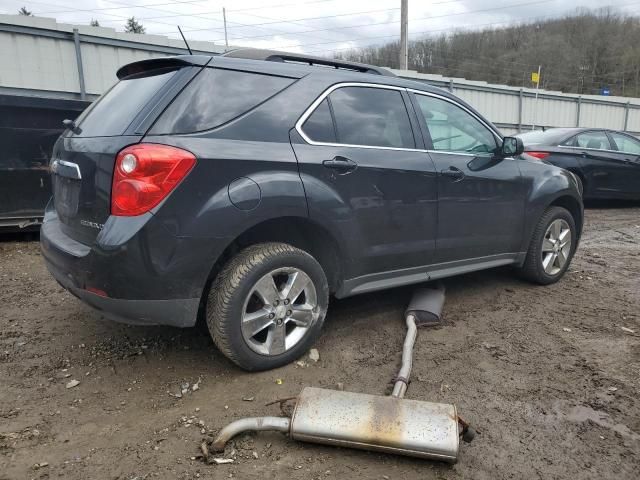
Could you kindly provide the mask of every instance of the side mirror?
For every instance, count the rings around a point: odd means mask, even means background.
[[[521,138],[517,137],[504,137],[502,145],[500,150],[502,158],[516,156],[522,154],[524,151],[524,146]]]

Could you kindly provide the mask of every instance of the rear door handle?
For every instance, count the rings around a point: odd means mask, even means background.
[[[340,174],[345,174],[349,173],[353,171],[357,168],[357,163],[350,159],[346,157],[341,156],[337,156],[332,159],[323,161],[323,166],[336,170]]]
[[[441,170],[441,175],[448,177],[453,179],[453,181],[460,181],[465,178],[465,173],[461,170],[456,167],[452,166],[451,166],[447,169]]]

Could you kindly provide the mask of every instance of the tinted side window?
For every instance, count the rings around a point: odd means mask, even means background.
[[[118,82],[108,91],[77,120],[82,133],[74,135],[83,137],[104,136],[117,136],[122,134],[131,123],[136,115],[172,77],[176,74],[177,70],[164,70],[151,71],[141,75],[128,77]]]
[[[584,148],[595,149],[610,150],[611,148],[607,135],[603,132],[597,131],[587,132],[576,135],[573,139],[569,140],[568,145]]]
[[[335,117],[339,143],[357,145],[405,148],[415,148],[415,144],[408,114],[400,91],[365,87],[342,87],[333,92],[329,96]]]
[[[150,132],[155,134],[176,133],[189,133],[211,129],[233,120],[266,100],[291,84],[294,80],[287,78],[252,73],[210,68],[205,68],[178,96],[161,116]]]
[[[431,138],[434,150],[475,153],[493,153],[497,147],[496,139],[493,133],[483,124],[465,110],[447,101],[441,99],[423,95],[416,95],[417,102],[424,119]]]
[[[312,140],[317,142],[332,143],[336,143],[337,141],[332,117],[327,98],[314,110],[314,111],[310,117],[305,122],[302,128],[305,134]]]
[[[626,135],[611,132],[610,134],[614,141],[618,150],[629,154],[640,155],[640,141],[637,140]]]

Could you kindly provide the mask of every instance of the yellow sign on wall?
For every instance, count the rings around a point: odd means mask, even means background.
[[[531,81],[536,84],[540,83],[539,82],[539,76],[538,72],[532,72],[531,75]]]

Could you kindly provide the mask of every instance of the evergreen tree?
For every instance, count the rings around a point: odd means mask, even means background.
[[[146,31],[143,25],[136,20],[135,17],[130,17],[127,21],[125,25],[125,32],[130,33],[144,34]]]

